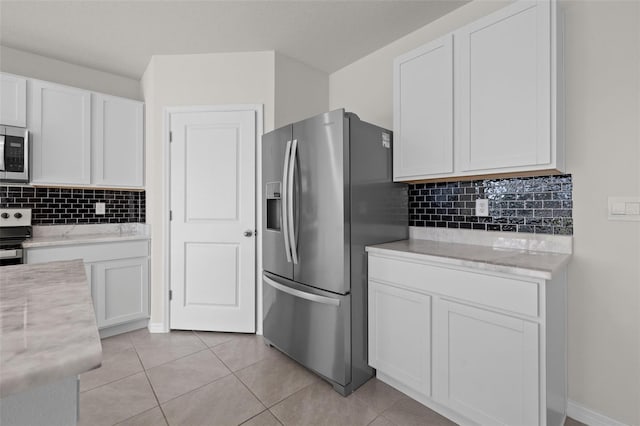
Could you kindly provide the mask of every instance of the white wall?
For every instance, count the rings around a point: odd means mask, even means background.
[[[607,196],[640,195],[640,1],[573,1],[561,3],[566,12],[566,105],[567,169],[574,177],[574,254],[569,271],[569,398],[581,405],[629,425],[640,425],[640,223],[611,222],[606,219]],[[392,127],[392,62],[394,57],[421,45],[501,7],[508,2],[474,1],[405,37],[330,75],[330,109],[344,107],[356,113],[363,119],[388,128]]]
[[[329,74],[311,67],[298,61],[276,52],[275,57],[275,127],[277,128],[290,123],[301,120],[320,113],[327,112],[329,105]]]
[[[165,293],[164,288],[164,246],[168,240],[163,231],[168,219],[165,204],[168,194],[164,190],[165,171],[164,166],[165,160],[163,142],[163,111],[164,107],[183,106],[237,104],[264,104],[264,131],[272,130],[274,126],[274,75],[275,63],[274,52],[237,53],[184,55],[161,55],[153,57],[146,70],[142,80],[142,85],[146,106],[146,182],[147,196],[146,201],[147,221],[151,226],[151,324],[155,325],[164,322]]]
[[[125,77],[77,65],[15,49],[0,45],[0,70],[10,73],[85,89],[118,96],[141,100],[142,96],[139,81]]]

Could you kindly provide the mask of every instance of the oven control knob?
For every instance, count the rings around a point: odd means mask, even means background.
[[[0,216],[4,219],[8,219],[9,218],[9,214],[5,212],[6,213],[2,213]]]
[[[23,214],[22,216],[22,213],[18,212],[17,211],[14,215],[15,218],[18,219],[22,218]]]

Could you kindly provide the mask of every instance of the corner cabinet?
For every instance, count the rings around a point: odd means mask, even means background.
[[[0,125],[22,127],[26,127],[26,79],[6,73],[0,73]]]
[[[369,364],[375,368],[377,377],[459,424],[483,425],[558,426],[563,425],[566,409],[566,267],[556,273],[552,280],[547,280],[442,264],[429,259],[408,258],[393,251],[376,250],[368,254],[368,282]]]
[[[143,102],[106,95],[29,78],[27,82],[27,126],[32,136],[32,183],[36,185],[53,185],[136,188],[142,188],[144,184],[144,131]]]
[[[562,130],[562,43],[555,0],[526,1],[520,0],[496,12],[463,27],[442,38],[397,58],[394,64],[394,180],[411,181],[452,177],[564,170],[564,148]],[[444,65],[448,39],[453,47],[452,65],[446,77]],[[450,146],[444,143],[451,121],[448,116],[452,112],[454,119]],[[414,68],[423,67],[418,75],[407,72],[409,62]],[[424,58],[425,49],[434,57],[430,62]],[[453,159],[442,154],[445,146]],[[411,167],[404,166],[405,159],[409,159]],[[442,97],[445,91],[451,99]],[[433,121],[438,123],[435,132]],[[447,78],[453,78],[452,86]]]
[[[96,315],[96,320],[101,336],[105,337],[123,332],[145,327],[148,321],[149,313],[149,239],[117,242],[79,244],[26,248],[26,259],[28,264],[77,259],[83,259]]]

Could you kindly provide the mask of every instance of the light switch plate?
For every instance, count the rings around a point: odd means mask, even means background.
[[[95,214],[98,215],[104,215],[105,213],[105,203],[100,202],[96,202],[98,203],[95,203]]]
[[[485,216],[485,217],[489,215],[488,200],[489,199],[476,199],[476,216]]]
[[[640,197],[608,197],[608,219],[615,221],[640,221]]]

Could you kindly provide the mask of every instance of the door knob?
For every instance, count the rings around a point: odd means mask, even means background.
[[[243,234],[245,237],[249,237],[253,236],[253,231],[251,230],[247,230],[243,232]]]

